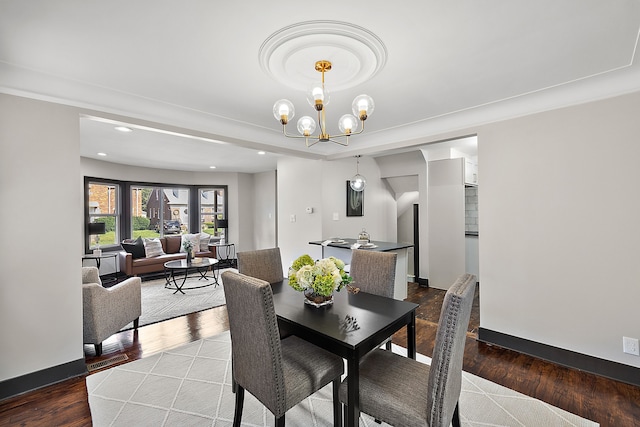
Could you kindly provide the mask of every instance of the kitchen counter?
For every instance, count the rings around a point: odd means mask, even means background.
[[[320,241],[311,241],[309,244],[322,246],[322,258],[333,256],[345,262],[345,264],[350,264],[351,258],[352,250],[365,250],[383,252],[394,252],[397,254],[396,267],[396,272],[394,288],[394,299],[404,300],[407,296],[407,257],[408,259],[407,249],[415,245],[408,243],[373,241],[370,242],[375,246],[370,248],[364,247],[353,249],[350,247],[358,241],[355,239],[343,238],[344,243],[331,242],[326,245],[322,245],[327,239]],[[338,240],[337,237],[332,240]]]
[[[382,252],[393,251],[401,249],[404,249],[415,246],[413,244],[409,243],[390,242],[376,241],[370,241],[375,247],[370,248],[364,247],[358,249],[378,251]],[[351,249],[351,246],[357,242],[357,239],[343,238],[346,243],[330,243],[326,246],[347,249]],[[308,244],[318,245],[322,245],[324,241],[312,241]]]

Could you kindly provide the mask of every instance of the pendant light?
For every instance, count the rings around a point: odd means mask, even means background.
[[[312,85],[307,94],[307,99],[309,103],[317,113],[317,124],[319,131],[318,135],[313,135],[316,129],[316,122],[311,116],[302,116],[297,123],[297,129],[301,136],[286,133],[286,126],[295,114],[295,109],[291,101],[284,99],[277,101],[273,107],[273,115],[283,126],[283,134],[290,138],[304,138],[307,146],[310,147],[319,142],[331,142],[341,145],[347,146],[350,136],[357,135],[363,132],[366,119],[374,112],[374,101],[370,96],[363,94],[356,97],[352,103],[352,114],[343,114],[338,123],[340,134],[329,135],[326,124],[326,107],[330,101],[329,93],[325,88],[325,73],[332,69],[332,63],[326,59],[315,62],[315,70],[321,73],[321,81]],[[361,129],[357,130],[360,123]]]
[[[365,177],[359,174],[359,161],[360,155],[358,155],[354,157],[356,157],[357,161],[356,171],[356,175],[352,177],[350,181],[350,185],[351,189],[357,192],[359,192],[363,191],[366,186],[366,181]]]

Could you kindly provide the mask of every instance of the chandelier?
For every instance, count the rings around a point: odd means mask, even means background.
[[[319,135],[313,135],[316,128],[316,122],[311,116],[302,116],[297,123],[297,128],[301,136],[286,133],[286,126],[296,113],[293,105],[288,99],[281,99],[274,104],[273,111],[274,116],[283,126],[283,134],[290,138],[304,138],[307,146],[310,147],[319,142],[332,142],[340,145],[347,146],[349,137],[364,132],[364,121],[373,113],[374,105],[373,99],[367,95],[360,95],[355,98],[352,104],[352,114],[345,114],[339,119],[338,126],[341,134],[331,135],[327,132],[325,117],[326,107],[329,103],[330,97],[324,86],[324,78],[325,72],[331,71],[332,63],[326,59],[315,62],[315,70],[322,74],[321,83],[313,85],[307,95],[308,102],[317,111],[317,120],[319,127]],[[358,131],[358,119],[362,124]]]

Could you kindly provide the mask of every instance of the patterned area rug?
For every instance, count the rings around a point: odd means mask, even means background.
[[[230,335],[226,332],[214,337],[197,341],[181,347],[90,375],[86,379],[90,408],[94,427],[109,426],[232,426],[234,399],[230,382]],[[494,426],[598,426],[598,424],[473,375],[465,372],[459,406],[462,424],[466,427]],[[332,395],[330,384],[286,413],[287,426],[332,426]],[[274,424],[273,415],[250,394],[246,392],[242,425],[267,427]],[[360,420],[360,427],[389,426],[386,424],[376,424],[372,418],[363,414]],[[406,350],[394,344],[394,351],[406,355]],[[418,354],[418,361],[429,363],[429,358]]]
[[[175,288],[165,288],[166,279],[162,278],[142,282],[142,312],[139,322],[139,327],[199,311],[226,304],[220,273],[226,270],[216,271],[219,285],[216,285],[211,272],[208,273],[209,280],[199,279],[199,274],[189,277],[183,286],[184,294],[179,292],[175,293]],[[121,330],[127,330],[133,328],[132,322]],[[208,284],[212,286],[201,287]],[[180,278],[178,284],[182,283]]]

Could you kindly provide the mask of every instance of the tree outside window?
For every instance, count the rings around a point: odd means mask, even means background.
[[[94,182],[90,182],[88,190],[89,196],[89,222],[104,222],[106,231],[103,235],[90,235],[89,249],[93,249],[98,247],[98,245],[103,246],[113,245],[120,241],[118,231],[120,206],[119,208],[119,193],[120,189],[119,185],[111,183]]]

